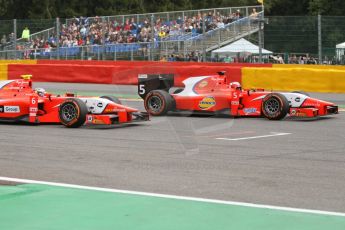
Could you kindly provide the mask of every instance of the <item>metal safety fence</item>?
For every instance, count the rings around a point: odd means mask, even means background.
[[[84,41],[85,45],[100,44],[105,44],[112,32],[112,28],[118,25],[122,26],[121,33],[126,23],[129,21],[139,27],[141,31],[147,29],[147,33],[141,42],[160,40],[180,40],[171,36],[174,32],[179,33],[184,36],[193,31],[192,26],[196,24],[200,27],[197,33],[203,33],[203,30],[208,31],[215,28],[202,28],[202,24],[209,24],[216,25],[219,18],[222,21],[235,20],[247,17],[252,14],[254,9],[258,12],[262,12],[264,7],[260,6],[231,7],[182,11],[164,12],[145,14],[120,15],[116,16],[87,17],[83,17],[68,19],[38,20],[13,20],[1,21],[0,26],[0,34],[5,39],[1,39],[0,50],[5,51],[11,51],[17,49],[25,49],[35,45],[32,41],[41,41],[39,48],[43,48],[44,42],[55,43],[51,46],[58,48],[63,45],[64,39],[74,39],[76,34],[83,36],[82,27],[87,27],[87,33],[92,33],[93,37],[91,43]],[[164,25],[169,27],[166,37],[162,38],[157,36]],[[21,38],[24,28],[28,28],[30,32],[29,38]],[[179,25],[181,28],[174,28]],[[96,33],[97,38],[93,39]],[[119,41],[123,43],[127,41]]]
[[[265,48],[274,52],[284,57],[284,63],[289,63],[312,64],[316,63],[327,64],[345,64],[344,48],[336,48],[337,45],[345,42],[345,23],[344,25],[345,16],[323,16],[295,16],[267,17],[269,22],[264,29],[264,40]]]
[[[250,33],[254,33],[259,29],[259,25],[258,21],[262,15],[259,12],[258,17],[254,18],[248,17],[237,20],[227,24],[220,28],[216,28],[212,30],[199,34],[186,33],[183,38],[178,38],[181,40],[164,40],[149,42],[125,43],[112,44],[112,43],[82,46],[58,47],[48,47],[44,48],[30,47],[23,46],[13,50],[0,51],[0,59],[63,59],[67,60],[71,59],[92,60],[178,60],[211,61],[206,59],[209,55],[205,54],[209,51],[220,46],[224,43],[228,43],[246,35]]]
[[[124,59],[129,60],[162,60],[166,59],[197,60],[207,60],[212,50],[223,46],[241,37],[245,37],[260,46],[258,32],[261,26],[263,30],[262,47],[275,53],[264,61],[276,62],[278,56],[282,58],[284,63],[300,63],[345,64],[345,44],[339,45],[345,42],[345,24],[343,23],[345,16],[284,16],[264,17],[261,6],[253,6],[251,7],[242,7],[207,9],[188,11],[164,12],[149,14],[141,14],[72,19],[36,20],[14,20],[0,21],[0,37],[6,37],[1,41],[0,59],[9,59],[30,58],[34,59],[47,58],[51,59],[118,60]],[[190,31],[172,33],[160,39],[157,35],[159,29],[156,23],[167,24],[173,21],[187,19],[192,21],[199,17],[203,17],[209,14],[228,16],[238,12],[242,15],[241,19],[224,25],[220,28],[214,28],[210,30],[203,28],[197,33]],[[81,19],[90,21],[88,23],[99,23],[101,27],[101,41],[98,45],[88,44],[84,46],[72,45],[72,47],[65,47],[61,42],[62,29],[74,22]],[[149,34],[149,39],[133,44],[123,40],[119,45],[114,42],[107,42],[107,30],[110,24],[123,23],[131,20],[148,24],[154,28],[155,34]],[[31,30],[30,40],[47,40],[55,42],[55,46],[45,47],[33,47],[21,39],[21,31],[27,26]],[[254,8],[258,12],[258,20],[266,22],[259,26],[259,22],[251,19],[250,15]],[[258,61],[254,58],[246,58],[250,61]]]

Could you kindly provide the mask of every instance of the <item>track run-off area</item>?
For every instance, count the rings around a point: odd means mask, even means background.
[[[153,117],[150,122],[110,127],[98,126],[69,129],[59,125],[25,125],[0,123],[0,229],[170,229],[341,229],[345,229],[345,142],[345,111],[335,116],[309,120],[287,118],[281,121],[272,121],[262,118],[234,118],[227,116],[214,117],[186,114],[171,114],[165,117]],[[143,110],[143,102],[138,99],[135,86],[126,86],[79,84],[36,83],[33,87],[42,87],[51,92],[76,92],[80,95],[116,95],[124,99],[123,103]],[[345,94],[312,94],[317,98],[334,102],[345,109]]]

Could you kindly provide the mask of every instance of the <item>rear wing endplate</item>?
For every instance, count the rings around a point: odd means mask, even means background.
[[[141,98],[145,99],[146,96],[150,91],[155,90],[162,90],[169,91],[170,88],[174,86],[174,74],[139,74],[138,77],[138,93]]]

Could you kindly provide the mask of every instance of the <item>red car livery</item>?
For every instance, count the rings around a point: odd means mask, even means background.
[[[185,87],[176,89],[172,91],[174,83],[174,76],[170,74],[151,75],[144,74],[138,75],[138,93],[144,100],[146,110],[153,116],[163,115],[170,111],[195,111],[217,113],[221,111],[228,111],[229,114],[236,117],[243,116],[263,116],[269,119],[274,120],[283,119],[286,115],[298,117],[313,117],[329,115],[338,113],[338,107],[332,103],[312,98],[307,94],[303,92],[294,92],[290,93],[284,92],[269,92],[262,89],[250,90],[243,90],[238,82],[229,82],[222,71],[217,74],[219,75],[207,76],[191,77],[183,81]]]
[[[60,123],[68,127],[75,128],[87,124],[113,124],[126,123],[136,121],[145,121],[149,119],[149,114],[140,112],[136,109],[122,105],[120,101],[116,98],[111,96],[93,97],[77,97],[72,94],[58,95],[54,95],[47,93],[42,89],[32,89],[31,75],[22,75],[23,79],[0,81],[0,121],[10,121],[36,123]]]

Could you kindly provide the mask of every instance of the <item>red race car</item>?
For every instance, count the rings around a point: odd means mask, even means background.
[[[171,74],[140,74],[138,77],[138,93],[144,100],[146,110],[152,115],[157,116],[166,114],[169,111],[197,111],[217,113],[222,111],[227,110],[229,114],[236,117],[245,116],[263,116],[271,120],[278,120],[282,119],[287,115],[297,117],[313,117],[329,115],[338,113],[338,107],[332,103],[312,98],[308,94],[301,92],[283,93],[264,91],[263,89],[249,90],[244,90],[238,82],[228,82],[224,72],[218,72],[218,75],[208,76],[191,77],[183,81],[185,87],[176,89],[172,91],[174,84],[174,76]]]
[[[149,120],[149,115],[145,112],[140,112],[136,109],[122,105],[120,101],[115,97],[110,96],[94,97],[77,97],[73,94],[67,93],[64,95],[53,95],[45,92],[45,90],[40,88],[36,89],[32,89],[31,75],[22,75],[23,79],[0,81],[0,121],[10,121],[36,123],[60,123],[68,127],[74,128],[79,127],[85,124],[115,124]]]

